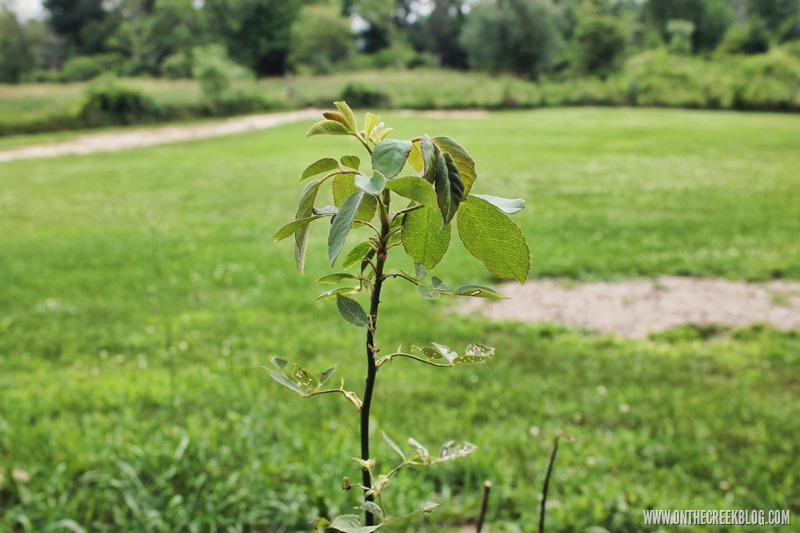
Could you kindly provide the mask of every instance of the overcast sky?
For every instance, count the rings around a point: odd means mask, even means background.
[[[44,11],[41,4],[41,0],[10,0],[10,6],[17,14],[20,19],[26,20],[42,16]],[[1,4],[3,0],[0,0]]]

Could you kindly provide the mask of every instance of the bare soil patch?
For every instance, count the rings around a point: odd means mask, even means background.
[[[530,280],[523,286],[516,284],[503,284],[497,288],[510,300],[495,301],[475,299],[460,308],[458,312],[477,312],[491,319],[510,319],[536,323],[560,323],[633,338],[644,338],[650,333],[685,324],[716,325],[740,327],[760,323],[769,324],[780,329],[800,329],[800,282],[778,281],[751,283],[722,280],[678,277],[655,278],[616,282],[568,283],[556,280]]]

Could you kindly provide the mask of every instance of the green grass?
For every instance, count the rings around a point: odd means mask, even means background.
[[[348,387],[361,390],[362,332],[340,320],[330,303],[308,303],[320,291],[309,282],[327,271],[323,228],[313,228],[306,276],[295,274],[290,243],[272,244],[274,230],[293,216],[302,168],[315,158],[357,149],[342,139],[303,139],[307,123],[243,135],[123,152],[4,163],[0,167],[0,517],[2,530],[81,525],[92,531],[236,530],[299,531],[316,515],[349,511],[358,494],[339,491],[342,476],[357,478],[357,416],[349,404],[332,397],[301,400],[271,381],[261,367],[275,354],[319,370],[336,361]],[[498,348],[498,357],[486,366],[440,371],[399,361],[380,372],[373,430],[389,432],[397,442],[411,436],[432,447],[453,437],[481,446],[469,459],[401,477],[385,499],[389,511],[397,514],[431,498],[443,506],[409,530],[445,531],[476,517],[483,480],[494,481],[489,520],[500,531],[534,531],[543,476],[553,437],[567,431],[576,441],[562,445],[550,493],[549,531],[582,531],[593,525],[616,531],[642,531],[641,509],[751,508],[800,510],[798,494],[800,411],[796,377],[800,372],[800,336],[759,327],[719,334],[689,327],[637,342],[552,326],[493,324],[451,315],[447,301],[423,302],[409,285],[388,284],[379,340],[385,349],[433,340],[457,347],[478,340]],[[477,193],[525,196],[529,208],[515,217],[532,243],[536,275],[594,279],[673,273],[749,279],[800,278],[798,117],[773,115],[583,109],[496,114],[483,121],[385,117],[399,136],[446,133],[461,141],[478,160]],[[455,244],[438,273],[447,283],[492,282],[460,246]],[[377,455],[386,466],[392,453],[378,438]],[[410,264],[389,258],[396,269]]]

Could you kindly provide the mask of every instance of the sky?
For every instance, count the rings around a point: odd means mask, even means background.
[[[10,0],[9,4],[12,10],[16,12],[19,18],[23,20],[27,20],[43,16],[44,12],[41,4],[41,0]]]

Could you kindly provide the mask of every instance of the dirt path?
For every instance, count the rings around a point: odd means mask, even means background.
[[[766,323],[782,329],[800,329],[800,282],[774,281],[766,283],[750,283],[721,280],[675,277],[663,277],[659,279],[568,284],[554,280],[530,280],[523,287],[516,284],[504,284],[499,287],[500,292],[512,299],[499,301],[473,299],[459,311],[478,312],[491,319],[512,319],[530,322],[554,322],[637,338],[646,337],[649,332],[664,330],[682,324],[745,326],[756,323]]]
[[[300,111],[246,116],[233,118],[218,122],[203,124],[193,124],[148,128],[139,128],[116,132],[95,133],[83,135],[74,140],[58,143],[23,147],[0,152],[0,162],[18,159],[53,157],[71,154],[85,154],[103,151],[114,151],[204,138],[221,136],[274,127],[303,120],[312,120],[320,115],[318,110],[309,109]]]
[[[85,154],[103,151],[114,151],[205,138],[221,136],[276,127],[282,125],[305,120],[311,121],[320,117],[321,110],[309,109],[298,111],[244,116],[232,118],[218,122],[202,124],[190,124],[156,127],[128,129],[123,131],[85,134],[71,141],[4,150],[0,150],[0,162],[22,159],[54,157],[72,154]],[[428,112],[402,111],[396,112],[402,116],[412,115],[433,118],[483,118],[489,113],[481,111],[459,111],[432,111]]]

